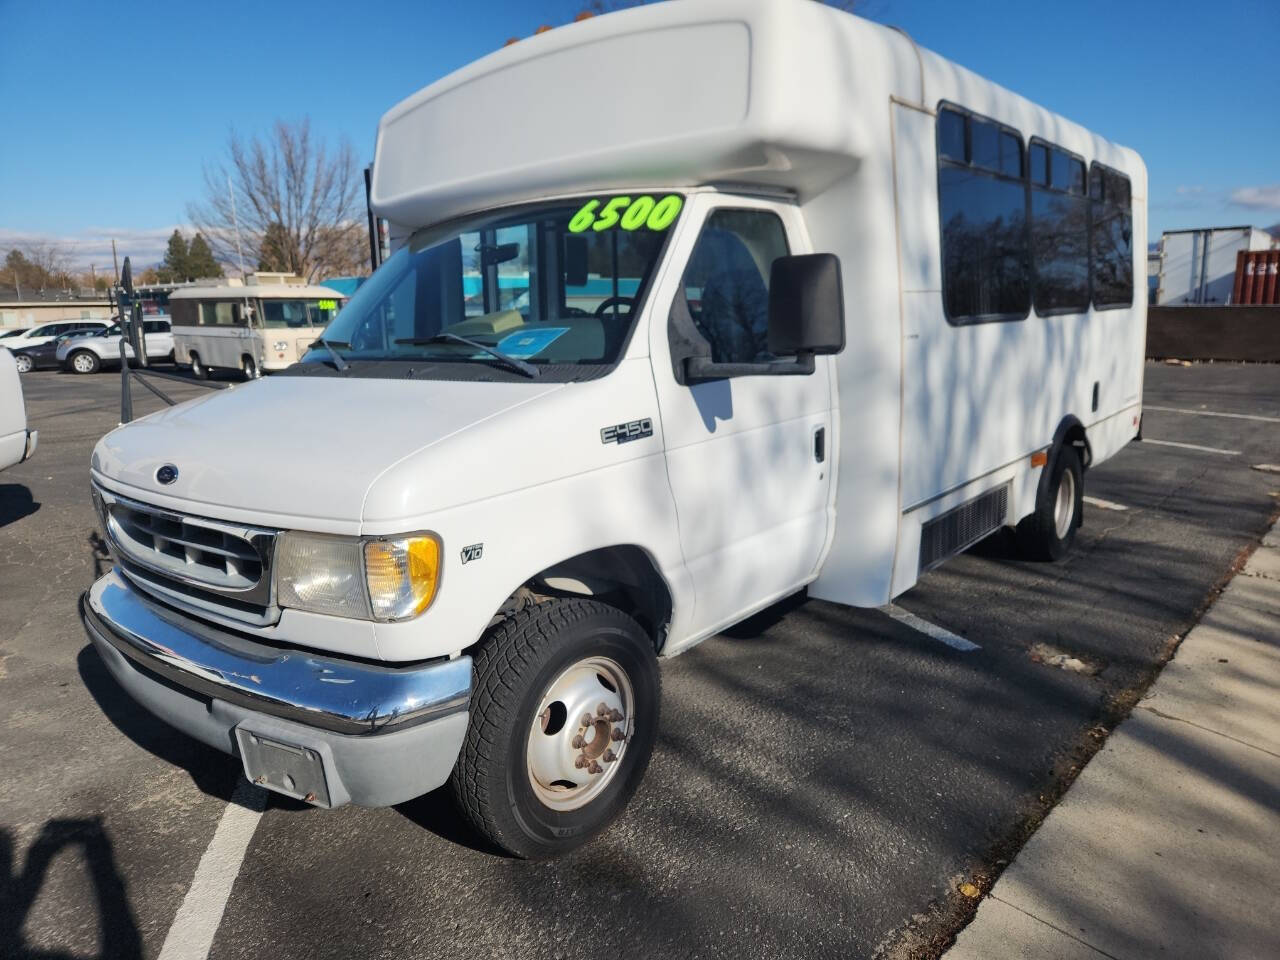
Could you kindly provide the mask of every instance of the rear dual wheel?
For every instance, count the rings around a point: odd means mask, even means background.
[[[1035,512],[1021,521],[1016,528],[1019,551],[1027,558],[1046,561],[1058,561],[1064,557],[1073,543],[1082,513],[1083,487],[1083,472],[1079,455],[1073,446],[1063,445],[1058,450],[1049,466],[1049,475],[1039,494]]]
[[[499,624],[475,652],[473,692],[469,733],[449,783],[458,806],[479,833],[514,856],[541,859],[569,851],[604,829],[624,808],[647,769],[657,732],[660,682],[653,643],[635,621],[617,609],[590,599],[548,601],[523,609]]]

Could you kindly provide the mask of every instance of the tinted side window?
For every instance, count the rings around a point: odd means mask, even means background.
[[[1022,141],[1015,130],[945,107],[939,110],[939,199],[942,236],[943,296],[947,318],[952,324],[1024,319],[1030,308],[1030,256],[1026,214],[1026,198]],[[953,130],[957,124],[967,124],[969,149],[958,159],[944,143],[942,131]]]
[[[1089,253],[1088,200],[1085,194],[1085,169],[1083,161],[1056,147],[1035,141],[1032,146],[1031,222],[1032,252],[1035,273],[1034,304],[1038,313],[1047,314],[1086,311],[1089,304]]]
[[[1129,178],[1119,172],[1095,163],[1090,172],[1090,186],[1092,226],[1091,237],[1093,302],[1096,308],[1101,309],[1132,306],[1133,300],[1133,267],[1131,189]]]
[[[200,304],[200,324],[207,326],[228,326],[233,325],[233,304],[229,302],[205,302]]]
[[[718,209],[705,222],[681,281],[694,323],[710,345],[713,362],[732,363],[762,362],[773,359],[767,348],[768,294],[772,261],[789,253],[781,218],[771,211]]]

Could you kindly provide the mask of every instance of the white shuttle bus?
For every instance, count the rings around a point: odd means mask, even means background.
[[[284,374],[161,412],[107,434],[92,454],[93,493],[117,563],[83,598],[86,630],[122,686],[165,721],[241,759],[251,781],[319,806],[394,804],[446,784],[480,833],[517,856],[553,856],[602,830],[638,787],[659,729],[659,661],[794,593],[873,608],[910,589],[922,573],[992,532],[1013,527],[1029,559],[1056,560],[1072,546],[1090,470],[1136,437],[1141,415],[1145,314],[1146,170],[1138,155],[915,45],[906,35],[812,2],[691,0],[615,12],[523,40],[449,75],[389,110],[378,129],[371,204],[391,224],[395,251],[330,323],[321,342]],[[495,134],[490,105],[516,95],[522,104]],[[245,430],[251,416],[289,428]]]
[[[343,300],[341,293],[323,286],[280,283],[223,284],[180,288],[169,294],[175,364],[190,366],[196,378],[207,379],[212,369],[239,370],[246,379],[255,379],[260,373],[281,370],[300,360],[336,314]]]

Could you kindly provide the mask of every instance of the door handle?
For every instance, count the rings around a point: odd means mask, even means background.
[[[826,457],[825,442],[825,426],[820,426],[814,432],[814,443],[813,450],[814,458],[817,463],[823,463]]]

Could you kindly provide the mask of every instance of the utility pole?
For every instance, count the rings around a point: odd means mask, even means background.
[[[112,241],[113,264],[115,276],[115,279],[117,286],[120,282],[120,278],[119,265],[117,255],[115,238],[113,236]]]

